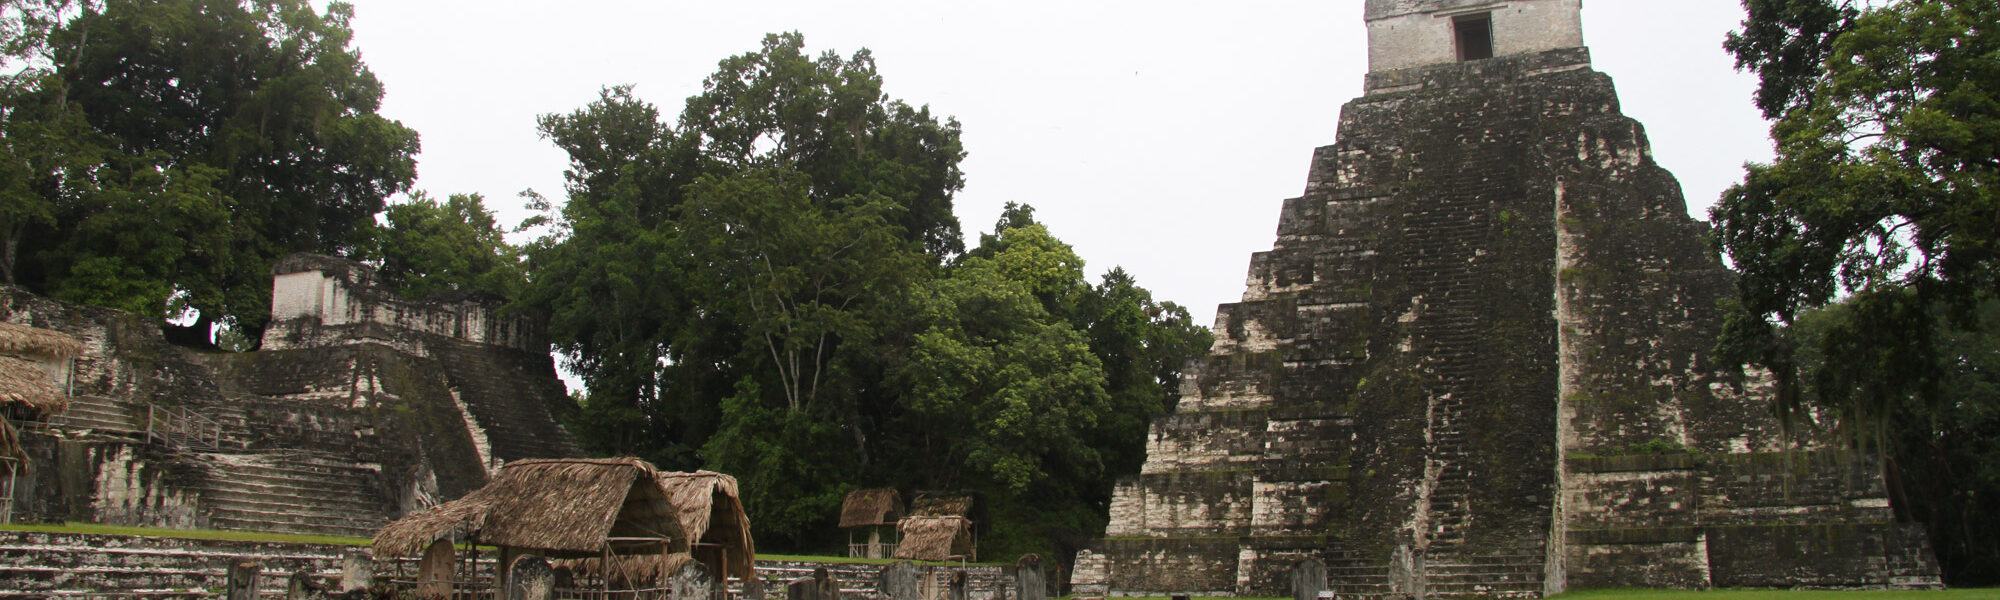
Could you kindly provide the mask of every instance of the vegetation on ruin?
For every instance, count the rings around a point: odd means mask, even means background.
[[[182,335],[206,342],[212,324],[259,331],[269,316],[269,266],[279,256],[300,250],[354,256],[370,243],[389,195],[407,190],[415,177],[416,132],[377,115],[383,88],[349,45],[351,8],[336,1],[320,13],[305,0],[201,1],[9,0],[0,29],[0,196],[0,277],[48,296],[163,318],[191,312],[197,322]]]
[[[1774,164],[1749,166],[1745,181],[1728,191],[1712,211],[1718,242],[1740,272],[1739,296],[1719,347],[1726,359],[1770,368],[1780,384],[1780,411],[1790,416],[1815,403],[1861,446],[1882,451],[1893,500],[1905,517],[1926,521],[1947,581],[1958,585],[2000,583],[2000,549],[1990,542],[2000,531],[2000,445],[2000,358],[2000,189],[2000,89],[1990,84],[2000,80],[2000,4],[1977,0],[1745,0],[1749,17],[1727,43],[1742,67],[1761,76],[1758,104],[1771,119],[1779,156]]]
[[[528,281],[520,305],[551,315],[551,337],[590,390],[573,428],[595,453],[635,453],[670,469],[708,468],[738,475],[762,547],[826,551],[842,541],[832,519],[845,492],[866,486],[973,492],[983,557],[1058,550],[1102,531],[1114,474],[1138,469],[1148,420],[1169,408],[1181,364],[1208,346],[1208,336],[1180,306],[1156,300],[1124,271],[1113,268],[1093,285],[1082,259],[1038,222],[1027,205],[1010,206],[991,232],[967,251],[950,200],[963,183],[958,123],[885,96],[870,53],[806,55],[801,35],[770,35],[759,50],[724,60],[675,121],[625,87],[610,87],[589,107],[540,119],[542,134],[570,155],[564,205],[537,199],[545,214],[529,224],[549,232],[526,247]]]
[[[1169,409],[1181,363],[1208,347],[1208,332],[1117,268],[1090,280],[1083,259],[1017,204],[968,252],[951,200],[964,183],[959,123],[884,95],[871,53],[808,55],[798,34],[772,35],[755,51],[725,59],[674,118],[620,85],[572,113],[543,115],[534,126],[570,158],[562,202],[524,194],[540,215],[521,226],[539,237],[515,248],[478,195],[431,196],[413,189],[417,133],[377,114],[383,90],[351,44],[351,8],[337,1],[320,11],[304,0],[0,0],[0,206],[0,278],[49,297],[193,323],[167,329],[178,344],[254,348],[269,313],[269,266],[284,253],[310,251],[371,262],[389,284],[410,295],[485,293],[510,299],[512,309],[546,316],[555,347],[589,388],[571,428],[595,454],[639,455],[669,469],[712,469],[738,475],[763,548],[831,550],[841,537],[832,527],[842,494],[861,486],[974,493],[985,557],[1057,549],[1102,531],[1114,473],[1137,471],[1149,419]]]

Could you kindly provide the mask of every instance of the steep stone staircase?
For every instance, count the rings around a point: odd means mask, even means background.
[[[436,345],[433,349],[441,360],[453,366],[446,371],[451,389],[485,433],[494,458],[506,461],[528,458],[548,458],[582,456],[582,452],[570,434],[561,427],[549,401],[551,395],[560,397],[564,390],[549,387],[556,378],[531,376],[539,369],[547,370],[546,357],[536,357],[542,364],[533,364],[519,352],[506,349],[453,343]]]
[[[1385,598],[1393,594],[1388,565],[1380,562],[1367,560],[1349,552],[1334,551],[1328,553],[1326,560],[1328,590],[1340,598]]]
[[[228,405],[206,408],[201,411],[136,404],[102,396],[74,396],[68,410],[51,419],[44,427],[87,432],[94,436],[156,444],[205,473],[193,490],[200,499],[201,523],[215,529],[367,538],[388,522],[393,510],[380,490],[381,466],[344,459],[354,441],[331,438],[309,450],[254,450],[271,432],[259,432],[246,408],[262,398],[236,398]],[[195,423],[198,434],[175,428],[174,423]]]
[[[1434,558],[1426,564],[1426,592],[1433,597],[1513,598],[1540,598],[1543,591],[1543,557],[1530,555],[1501,555],[1497,556],[1471,556]]]
[[[46,426],[68,430],[87,430],[109,436],[129,438],[143,435],[144,425],[140,418],[134,415],[132,407],[126,403],[108,397],[89,395],[75,395],[70,397],[68,409],[49,418]]]
[[[389,508],[379,492],[380,465],[356,464],[315,452],[298,451],[277,453],[237,454],[210,453],[200,457],[210,474],[200,493],[209,525],[219,529],[307,534],[367,538],[389,522]]]

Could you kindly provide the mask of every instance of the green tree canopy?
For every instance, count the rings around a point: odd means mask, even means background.
[[[390,206],[385,213],[387,228],[379,232],[377,242],[382,276],[405,296],[422,297],[439,292],[481,292],[509,299],[516,297],[524,283],[517,249],[505,241],[504,234],[479,194],[452,194],[442,203],[421,192],[415,192],[406,202]]]
[[[268,267],[278,256],[300,250],[351,256],[369,246],[388,195],[407,189],[415,175],[416,133],[376,114],[383,90],[350,45],[352,9],[338,1],[319,13],[303,0],[225,0],[107,1],[20,0],[7,4],[0,40],[9,62],[22,68],[7,80],[5,141],[0,153],[25,180],[7,185],[0,209],[6,246],[23,250],[4,271],[16,281],[49,295],[163,316],[193,309],[203,338],[208,324],[221,322],[257,331],[268,317]]]
[[[1084,261],[1017,204],[978,248],[966,253],[950,200],[962,184],[958,124],[885,97],[870,53],[805,55],[800,35],[769,36],[759,50],[724,60],[673,124],[627,87],[612,87],[583,110],[541,118],[541,133],[570,155],[563,207],[531,196],[549,233],[527,247],[529,281],[522,304],[550,314],[553,340],[590,389],[577,427],[594,452],[639,454],[673,469],[710,468],[739,476],[760,542],[775,548],[826,549],[838,537],[833,527],[841,496],[858,486],[972,492],[989,508],[987,552],[1047,551],[1052,538],[1093,534],[1102,526],[1115,473],[1138,468],[1148,420],[1170,407],[1181,363],[1209,344],[1180,307],[1158,302],[1120,270],[1095,287],[1085,279]]]
[[[1961,314],[2000,287],[2000,142],[2000,88],[1982,83],[2000,80],[2000,32],[1990,25],[2000,18],[2000,6],[1979,0],[1911,0],[1863,10],[1837,7],[1827,0],[1792,0],[1788,2],[1753,2],[1746,32],[1731,41],[1742,65],[1767,74],[1764,91],[1781,115],[1773,127],[1779,158],[1771,165],[1750,165],[1745,182],[1730,189],[1712,210],[1719,242],[1740,272],[1741,307],[1728,325],[1724,347],[1737,358],[1787,369],[1787,352],[1771,328],[1844,294],[1864,296],[1914,290],[1916,302],[1881,301],[1904,322],[1923,319],[1930,302],[1945,302]],[[1911,336],[1904,342],[1909,352],[1927,353],[1925,336]],[[1824,45],[1824,57],[1810,73],[1793,63],[1818,54]],[[1772,29],[1793,31],[1785,37],[1766,35]]]
[[[1749,165],[1744,182],[1730,189],[1712,210],[1718,243],[1740,271],[1738,302],[1729,317],[1719,349],[1730,360],[1767,366],[1778,379],[1782,415],[1816,402],[1855,443],[1883,455],[1897,508],[1903,515],[1927,519],[1949,583],[1989,582],[2000,557],[1975,521],[1992,521],[1994,503],[1973,496],[1994,490],[1994,476],[1978,464],[1992,457],[1990,446],[1976,439],[1992,435],[1992,304],[2000,294],[2000,83],[2000,6],[1989,0],[1906,0],[1884,3],[1819,0],[1746,0],[1749,17],[1727,45],[1743,67],[1761,75],[1758,103],[1771,118],[1779,157],[1772,165]]]

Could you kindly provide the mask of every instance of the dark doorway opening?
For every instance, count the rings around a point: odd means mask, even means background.
[[[1458,58],[1461,62],[1487,59],[1494,56],[1491,13],[1458,16],[1454,20]]]

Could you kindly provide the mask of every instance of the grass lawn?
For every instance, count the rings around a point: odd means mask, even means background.
[[[369,539],[344,537],[282,534],[257,532],[206,530],[185,530],[88,524],[67,523],[63,524],[0,524],[0,531],[13,531],[139,536],[233,541],[317,544],[364,546],[370,543]]]
[[[1940,591],[1803,591],[1781,590],[1722,590],[1692,591],[1632,589],[1575,591],[1552,597],[1561,600],[1905,600],[1981,600],[2000,599],[2000,589],[1956,589]]]
[[[1981,589],[1957,589],[1941,591],[1801,591],[1779,590],[1717,590],[1701,591],[1630,589],[1573,591],[1550,598],[1557,600],[1906,600],[2000,600],[2000,589],[1985,588]],[[1206,598],[1198,597],[1191,600],[1289,600],[1289,598]],[[1170,600],[1166,597],[1152,598],[1120,598],[1116,600]]]

